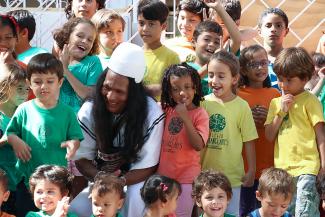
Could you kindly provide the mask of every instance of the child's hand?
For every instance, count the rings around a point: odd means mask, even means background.
[[[185,119],[188,117],[188,111],[186,107],[185,103],[178,103],[175,108],[175,110],[183,121]]]
[[[23,141],[19,139],[20,140],[16,140],[12,143],[12,147],[16,155],[16,157],[24,162],[26,162],[30,160],[31,158],[31,148]]]
[[[66,159],[71,160],[74,156],[76,152],[80,145],[80,141],[76,140],[69,140],[61,143],[61,148],[66,148],[67,150]]]
[[[268,109],[262,106],[261,106],[258,105],[253,108],[252,109],[252,114],[254,119],[255,125],[260,127],[264,126],[264,122],[265,123],[268,112]]]
[[[6,63],[8,59],[11,54],[7,49],[3,50],[4,49],[0,49],[0,63],[2,64]]]
[[[65,44],[62,50],[59,51],[59,58],[63,65],[63,68],[66,69],[68,68],[70,57],[69,52],[69,48],[67,44]]]
[[[323,67],[318,71],[318,75],[320,78],[324,78],[325,76],[325,67]]]
[[[65,196],[59,201],[58,200],[57,206],[54,213],[53,213],[52,217],[66,217],[68,213],[68,209],[70,205],[69,204],[69,197]]]
[[[247,187],[252,187],[254,185],[255,173],[253,172],[248,171],[242,178],[242,186]]]
[[[294,102],[294,96],[291,94],[284,94],[284,92],[282,89],[281,104],[281,111],[286,112],[286,114],[289,110],[291,106]]]

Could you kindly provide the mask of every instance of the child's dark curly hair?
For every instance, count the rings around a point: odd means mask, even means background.
[[[39,181],[46,180],[54,184],[60,188],[61,195],[62,194],[68,194],[72,189],[72,185],[73,177],[66,168],[62,166],[52,165],[42,165],[38,167],[37,167],[33,174],[31,176],[29,180],[30,191],[33,196],[36,185]]]
[[[92,47],[89,53],[89,55],[95,54],[98,53],[98,39],[95,25],[89,20],[85,18],[81,18],[77,17],[76,18],[72,18],[65,23],[61,28],[57,29],[53,32],[53,37],[56,42],[58,46],[61,50],[63,49],[64,45],[69,43],[69,39],[71,34],[74,30],[77,25],[83,23],[91,25],[96,33],[96,36]]]
[[[217,171],[211,170],[205,170],[207,171],[202,171],[193,182],[192,187],[192,197],[197,203],[201,203],[201,198],[204,192],[205,191],[209,191],[213,189],[214,188],[220,188],[224,191],[226,192],[227,198],[229,202],[232,196],[232,190],[230,182],[228,178],[222,173]]]
[[[74,0],[68,0],[66,6],[64,10],[66,14],[67,19],[73,18],[76,16],[73,14],[72,7],[72,1]],[[98,5],[97,11],[98,10],[99,10],[103,8],[105,8],[105,0],[96,0],[96,1]]]
[[[167,196],[169,195],[173,196],[173,194],[177,192],[179,196],[181,193],[181,187],[179,183],[175,180],[165,176],[157,175],[151,175],[145,182],[143,186],[140,191],[141,197],[147,207],[159,200],[163,202],[167,202]]]
[[[193,103],[195,106],[199,106],[201,101],[203,100],[203,96],[200,77],[196,70],[184,62],[184,63],[172,65],[165,70],[162,80],[162,85],[161,104],[163,109],[167,108],[168,107],[175,107],[177,104],[173,99],[171,96],[171,89],[170,78],[172,75],[177,77],[190,76],[192,81],[194,90],[195,90],[195,94],[193,99]]]
[[[125,194],[123,190],[124,185],[122,180],[118,177],[112,174],[101,171],[99,172],[98,172],[94,179],[94,184],[92,185],[91,186],[89,191],[93,194],[94,193],[96,193],[99,197],[103,197],[105,194],[113,192],[119,194],[120,196],[120,198],[125,198]]]

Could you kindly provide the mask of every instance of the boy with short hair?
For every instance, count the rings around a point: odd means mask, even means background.
[[[70,159],[75,153],[79,146],[80,142],[83,138],[82,132],[74,112],[70,107],[59,102],[58,98],[63,79],[63,68],[62,63],[51,54],[47,53],[43,53],[33,57],[27,67],[27,82],[35,95],[36,98],[19,105],[7,127],[6,132],[8,142],[12,147],[18,159],[16,167],[21,176],[21,180],[17,187],[17,198],[18,216],[24,216],[29,211],[33,209],[34,204],[27,190],[29,185],[28,181],[31,175],[38,166],[45,164],[52,164],[62,166],[67,166],[67,159]]]
[[[279,89],[278,83],[277,81],[277,77],[274,71],[273,66],[274,61],[277,56],[283,49],[283,42],[285,38],[289,31],[288,25],[289,23],[288,18],[284,11],[278,8],[269,8],[262,12],[259,18],[258,25],[258,31],[260,35],[263,39],[263,47],[266,49],[270,63],[268,69],[272,87]]]
[[[90,187],[89,191],[90,193],[89,198],[91,198],[92,204],[92,210],[93,216],[114,217],[122,217],[118,210],[122,208],[124,202],[125,194],[123,190],[125,184],[123,180],[116,176],[112,174],[104,172],[99,172],[94,179],[94,184]],[[110,206],[106,206],[105,204],[110,204]]]
[[[1,211],[1,207],[2,203],[7,201],[9,197],[10,193],[9,189],[8,188],[8,179],[4,170],[0,169],[0,217],[16,217],[13,215],[11,215],[5,212]]]
[[[286,211],[289,205],[295,190],[295,186],[294,182],[293,177],[284,170],[277,168],[268,168],[263,171],[259,180],[259,184],[258,189],[256,192],[256,197],[261,203],[261,208],[257,209],[249,214],[249,217],[270,217],[274,216],[289,217],[293,217],[290,213]]]
[[[180,61],[178,55],[174,52],[162,44],[160,39],[161,37],[162,31],[166,29],[166,21],[168,16],[169,10],[167,6],[162,2],[158,0],[141,0],[138,5],[137,15],[138,17],[138,31],[144,43],[143,49],[144,48],[146,64],[146,71],[144,79],[144,83],[150,95],[158,99],[161,93],[161,79],[163,75],[164,70],[169,66],[173,64],[178,64]]]
[[[46,50],[38,47],[32,47],[30,43],[30,42],[34,36],[36,28],[36,23],[32,13],[27,10],[21,9],[17,10],[10,11],[6,14],[12,16],[16,19],[16,20],[19,27],[18,38],[18,40],[15,47],[15,51],[17,55],[17,60],[21,61],[27,65],[31,58],[37,54],[42,53],[49,53]]]
[[[274,99],[271,101],[265,125],[265,130],[266,138],[270,141],[275,142],[275,147],[274,154],[275,158],[274,163],[275,167],[284,169],[294,177],[298,189],[289,209],[291,213],[297,217],[302,216],[319,216],[318,206],[319,200],[315,185],[316,181],[316,175],[325,170],[325,138],[324,119],[322,110],[322,106],[316,96],[303,89],[305,85],[311,77],[314,71],[314,65],[312,60],[307,51],[302,48],[291,47],[283,50],[277,57],[274,63],[274,68],[279,80],[279,86],[282,91],[282,96]]]

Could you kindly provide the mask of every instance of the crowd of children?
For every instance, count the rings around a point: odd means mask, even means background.
[[[180,36],[162,41],[161,36],[166,27],[169,8],[160,0],[140,0],[136,11],[138,32],[143,42],[143,47],[123,41],[125,22],[119,13],[105,7],[105,0],[68,0],[65,11],[68,21],[60,28],[53,31],[53,54],[41,48],[30,46],[36,27],[34,16],[27,10],[14,10],[0,16],[0,217],[75,217],[234,217],[320,217],[325,209],[325,75],[325,43],[320,40],[317,51],[310,54],[302,47],[285,48],[284,39],[289,31],[289,21],[285,12],[278,8],[269,8],[261,13],[256,30],[249,29],[239,30],[241,10],[240,0],[181,0],[177,8],[177,25]],[[243,46],[243,41],[259,33],[263,40],[262,45]]]

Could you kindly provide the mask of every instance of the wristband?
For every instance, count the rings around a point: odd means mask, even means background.
[[[283,118],[287,116],[287,112],[285,112],[281,110],[276,114],[281,118]]]

